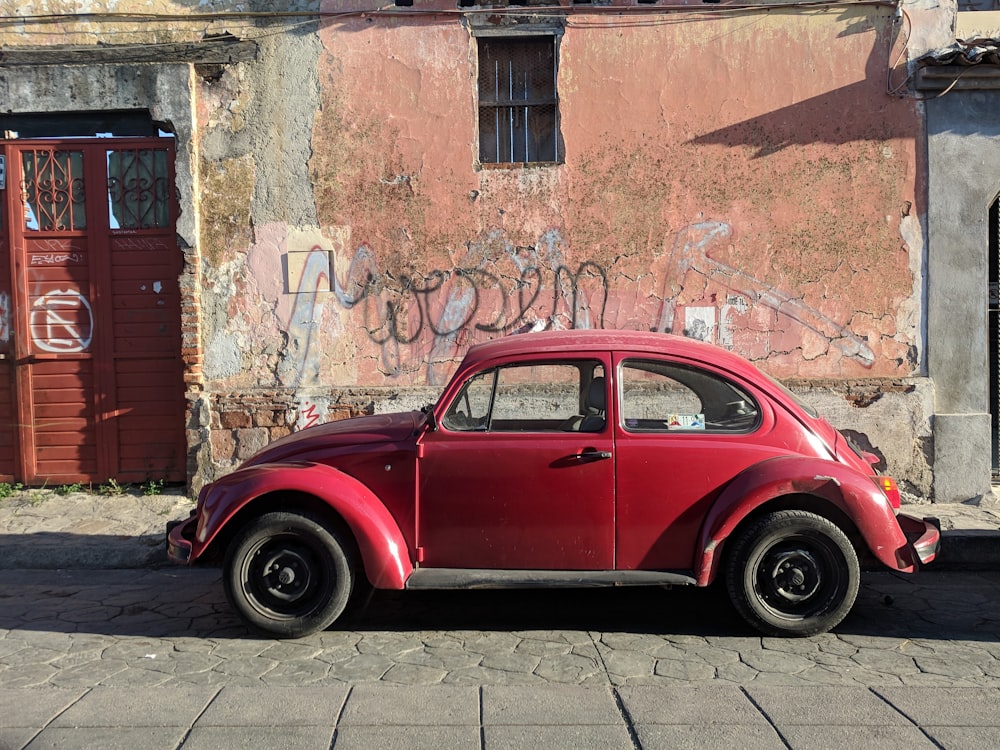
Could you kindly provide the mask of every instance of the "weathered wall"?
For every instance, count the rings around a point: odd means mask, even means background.
[[[195,40],[208,31],[258,39],[259,59],[191,78],[192,127],[177,130],[188,153],[191,194],[182,196],[181,234],[192,252],[190,295],[197,317],[189,359],[193,485],[198,486],[276,436],[324,419],[427,402],[472,342],[536,327],[602,327],[673,331],[713,341],[747,356],[778,377],[793,379],[843,427],[855,430],[918,495],[930,492],[928,387],[923,367],[922,270],[924,247],[920,112],[914,101],[890,97],[884,89],[896,27],[890,9],[873,6],[693,14],[589,12],[585,6],[570,7],[559,48],[559,91],[565,164],[518,169],[476,168],[476,46],[466,23],[457,13],[368,13],[313,19],[218,19],[210,15],[232,3],[199,3],[197,17],[177,3],[153,2],[142,11],[179,11],[188,17],[168,24],[120,22],[110,39],[107,24],[59,22],[40,31],[0,30],[0,40],[28,44]],[[17,3],[21,16],[57,4]],[[359,7],[332,0],[321,5],[329,13]],[[291,3],[266,10],[308,10],[317,4]],[[929,3],[914,10],[940,23]]]
[[[325,416],[326,408],[382,409],[379,398],[345,405],[331,387],[382,386],[395,396],[417,386],[442,384],[469,343],[531,327],[596,327],[665,330],[711,340],[754,359],[777,377],[802,379],[904,378],[921,374],[920,261],[923,245],[916,141],[920,132],[917,105],[885,96],[891,18],[885,10],[861,7],[831,13],[775,12],[659,25],[573,13],[560,43],[559,89],[565,164],[514,170],[476,168],[475,45],[467,27],[452,17],[347,17],[322,27],[316,49],[303,39],[294,65],[258,64],[252,74],[260,91],[282,92],[282,107],[263,117],[255,98],[247,71],[231,71],[202,89],[205,154],[222,217],[203,235],[208,269],[205,372],[207,389],[221,393],[264,385],[295,394],[298,427]],[[919,493],[928,490],[925,401],[910,398],[917,436],[894,433],[880,449]],[[255,135],[291,153],[309,152],[309,179],[286,183],[287,192],[261,186],[266,152],[254,152]],[[878,403],[843,415],[860,433],[879,432]],[[264,196],[265,189],[291,207],[284,215]],[[315,106],[312,128],[302,128]]]

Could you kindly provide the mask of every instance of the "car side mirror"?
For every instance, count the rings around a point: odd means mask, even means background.
[[[431,431],[437,431],[438,426],[433,409],[434,404],[429,404],[421,408],[421,411],[425,416],[422,426]]]

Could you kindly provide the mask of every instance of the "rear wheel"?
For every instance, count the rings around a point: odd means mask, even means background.
[[[260,516],[240,532],[229,549],[224,565],[224,587],[229,602],[246,622],[255,628],[280,637],[301,637],[327,628],[345,611],[355,586],[356,564],[341,535],[322,521],[309,515],[289,512],[272,512]]]
[[[848,614],[857,596],[860,580],[860,568],[856,552],[851,542],[839,527],[824,517],[804,511],[788,510],[771,513],[750,524],[735,537],[726,568],[726,586],[736,610],[755,628],[769,635],[788,636],[808,636],[828,631]]]

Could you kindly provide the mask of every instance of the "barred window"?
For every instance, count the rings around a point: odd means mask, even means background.
[[[484,164],[559,162],[559,118],[556,79],[557,70],[556,39],[552,34],[526,37],[478,37],[479,69],[478,89],[479,101],[479,159]]]

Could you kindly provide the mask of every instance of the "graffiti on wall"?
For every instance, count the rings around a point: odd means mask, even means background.
[[[826,340],[844,355],[870,368],[876,359],[874,353],[865,341],[818,310],[787,293],[711,257],[710,250],[714,244],[727,240],[731,234],[730,225],[719,222],[703,222],[690,225],[677,233],[669,253],[663,281],[662,310],[656,330],[678,333],[713,342],[730,349],[734,348],[734,330],[738,321],[756,306],[772,310]],[[725,301],[719,306],[687,305],[693,297],[708,287],[725,292]],[[674,318],[680,308],[686,316],[680,331]]]
[[[33,302],[30,314],[30,327],[34,344],[42,351],[53,353],[66,353],[83,352],[89,347],[93,336],[94,320],[90,303],[78,289],[57,290],[41,295]]]
[[[559,230],[546,231],[533,246],[515,245],[498,230],[468,244],[451,258],[452,264],[417,274],[386,270],[371,247],[362,243],[349,256],[310,236],[308,246],[286,247],[287,291],[295,297],[286,325],[287,343],[278,371],[282,384],[298,388],[321,384],[321,357],[333,333],[323,330],[325,306],[335,303],[329,313],[349,314],[349,319],[363,334],[353,342],[359,352],[370,346],[383,376],[420,376],[431,386],[444,383],[464,349],[477,341],[526,331],[626,327],[674,333],[708,341],[765,360],[778,344],[784,347],[810,333],[822,354],[830,350],[869,369],[876,359],[868,341],[795,295],[712,257],[713,251],[731,242],[732,228],[725,222],[700,222],[686,226],[669,238],[652,268],[634,270],[630,275],[591,259],[571,260]],[[639,292],[636,279],[644,273],[648,281]]]
[[[6,292],[0,292],[0,343],[8,343],[11,338],[11,326],[12,312],[10,295]]]
[[[326,409],[322,405],[310,400],[302,400],[299,404],[297,418],[294,425],[295,432],[307,428],[325,421]]]
[[[368,340],[379,348],[381,370],[390,376],[426,368],[428,384],[440,384],[442,367],[453,361],[475,333],[485,337],[552,328],[604,328],[609,279],[600,265],[586,260],[572,267],[563,261],[561,236],[552,230],[533,247],[514,246],[494,234],[481,243],[469,243],[460,262],[448,269],[433,269],[422,276],[382,272],[370,247],[363,244],[355,252],[343,277],[335,271],[332,251],[314,244],[302,265],[288,263],[290,289],[295,288],[295,302],[287,327],[289,347],[278,372],[284,385],[300,386],[319,382],[318,364],[312,344],[322,317],[324,283],[343,310],[357,310]]]

